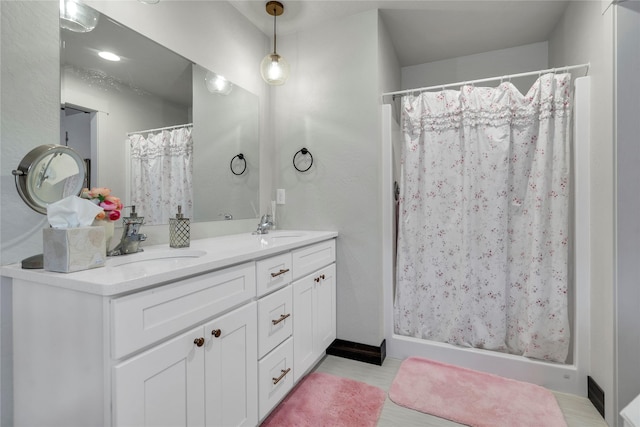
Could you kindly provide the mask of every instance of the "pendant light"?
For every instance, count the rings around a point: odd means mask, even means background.
[[[99,13],[95,10],[75,0],[60,0],[60,27],[74,32],[83,33],[92,31],[97,25],[99,17]]]
[[[282,15],[284,8],[283,4],[278,1],[270,1],[266,3],[266,10],[268,14],[274,17],[274,37],[273,35],[274,45],[273,52],[265,56],[261,63],[260,68],[262,77],[269,85],[281,85],[285,83],[289,75],[289,65],[285,59],[276,52],[276,17]]]
[[[228,95],[232,90],[233,86],[231,82],[227,80],[224,76],[218,74],[211,71],[207,71],[205,78],[205,85],[210,93],[218,95]]]

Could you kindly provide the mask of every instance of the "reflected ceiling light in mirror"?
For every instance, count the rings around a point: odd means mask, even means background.
[[[261,63],[260,68],[262,77],[269,85],[280,85],[284,84],[289,76],[289,65],[285,59],[276,52],[276,17],[282,15],[284,8],[283,4],[277,1],[270,1],[266,3],[266,12],[274,17],[274,34],[273,38],[274,42],[274,47],[273,52],[264,57]]]
[[[205,78],[205,84],[209,92],[215,94],[223,95],[227,95],[231,92],[233,85],[223,76],[215,73],[211,71],[207,71]]]
[[[108,51],[102,51],[97,54],[101,57],[106,60],[116,62],[121,60],[120,56]]]
[[[60,0],[60,27],[74,32],[83,33],[90,32],[97,26],[99,15],[97,11],[75,0]]]

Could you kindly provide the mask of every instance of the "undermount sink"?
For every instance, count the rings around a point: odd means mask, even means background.
[[[275,234],[267,235],[266,237],[274,239],[296,238],[302,237],[304,235],[300,233],[283,233],[281,234]]]
[[[108,260],[107,265],[109,267],[118,267],[126,265],[147,265],[155,262],[159,262],[165,265],[170,262],[175,261],[184,261],[185,258],[199,258],[206,255],[207,251],[199,250],[171,249],[173,250],[145,252],[141,252],[134,254],[117,256]]]
[[[305,236],[305,232],[297,232],[293,231],[291,232],[283,231],[277,230],[279,231],[272,231],[268,233],[258,235],[260,244],[263,248],[273,246],[281,245],[290,243],[295,240],[301,238]]]

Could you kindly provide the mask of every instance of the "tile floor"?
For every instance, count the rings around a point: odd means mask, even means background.
[[[388,391],[400,365],[401,361],[396,359],[386,358],[382,366],[373,365],[333,356],[327,356],[316,366],[315,370],[353,379],[377,386]],[[429,427],[451,427],[460,426],[460,424],[399,406],[394,403],[387,396],[377,427],[410,427],[414,426]],[[587,398],[563,393],[554,392],[569,427],[608,427],[605,422]]]

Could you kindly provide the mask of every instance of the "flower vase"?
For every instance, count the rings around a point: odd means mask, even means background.
[[[104,228],[105,236],[105,253],[108,254],[110,249],[112,237],[114,236],[115,226],[113,221],[107,220],[94,220],[93,225],[96,226],[101,226]]]

